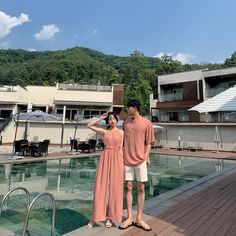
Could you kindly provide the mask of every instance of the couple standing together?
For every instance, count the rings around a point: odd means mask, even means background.
[[[151,148],[151,144],[154,140],[154,135],[151,122],[143,117],[139,114],[140,104],[138,100],[132,100],[127,103],[129,117],[123,124],[123,130],[118,129],[116,126],[118,119],[114,113],[103,114],[100,118],[88,124],[88,127],[99,134],[103,135],[105,147],[101,155],[97,170],[93,204],[92,216],[86,228],[92,228],[97,221],[106,221],[106,227],[110,228],[114,221],[120,223],[118,229],[126,229],[133,225],[149,232],[152,228],[142,220],[142,215],[145,199],[145,183],[148,179],[147,172],[147,166],[150,162],[149,157],[149,153]],[[138,197],[138,208],[135,222],[133,222],[132,209],[132,205],[133,195],[132,197],[133,183],[135,176],[137,181]],[[125,178],[126,183],[127,219],[122,222],[123,204],[123,182]],[[108,125],[108,129],[97,128],[95,124],[104,119]],[[106,207],[108,201],[108,215],[106,218]]]

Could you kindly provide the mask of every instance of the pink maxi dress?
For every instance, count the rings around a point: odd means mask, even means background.
[[[104,141],[105,147],[100,157],[99,163],[97,168],[96,181],[94,192],[93,208],[92,219],[94,221],[106,221],[106,206],[108,202],[108,218],[113,221],[121,222],[122,218],[123,206],[123,192],[124,170],[124,165],[123,156],[121,152],[121,147],[122,135],[118,129],[113,130],[107,130],[104,136]]]

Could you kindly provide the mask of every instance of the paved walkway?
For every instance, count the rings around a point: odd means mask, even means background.
[[[39,158],[26,156],[24,157],[15,155],[11,160],[12,154],[12,145],[0,145],[0,163],[24,162],[31,161],[29,162],[42,160],[46,159],[47,160],[57,158],[64,158],[69,157],[67,158],[82,156],[89,156],[94,155],[94,153],[88,154],[89,153],[71,152],[70,150],[70,146],[68,145],[63,145],[62,149],[59,145],[49,145],[49,153],[47,157],[37,157]],[[151,152],[154,153],[175,155],[186,156],[202,157],[209,158],[216,158],[223,159],[236,160],[236,152],[226,152],[220,151],[222,152],[208,151],[198,151],[194,152],[186,150],[183,150],[179,151],[175,149],[168,149],[158,148],[156,149],[152,149]],[[100,151],[97,151],[96,154],[100,154]]]
[[[38,157],[22,156],[16,155],[12,157],[12,146],[10,145],[0,145],[0,164],[3,163],[11,163],[30,162],[45,160],[48,160],[58,158],[56,159],[63,158],[68,158],[82,156],[89,156],[94,155],[94,153],[88,154],[90,153],[85,153],[81,154],[80,152],[71,152],[70,150],[70,146],[68,145],[64,145],[61,149],[60,145],[51,145],[49,146],[48,155],[47,157],[43,156],[42,157]],[[96,154],[99,154],[101,152],[96,152]]]

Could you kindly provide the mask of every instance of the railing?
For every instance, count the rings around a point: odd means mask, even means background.
[[[17,88],[13,86],[9,87],[11,86],[3,86],[5,87],[0,87],[0,92],[16,92],[17,90]]]
[[[210,98],[215,96],[220,93],[228,89],[230,87],[215,87],[217,88],[207,89],[206,92],[206,98]]]
[[[73,84],[58,84],[58,90],[79,90],[96,91],[105,91],[110,92],[112,90],[112,86],[93,85],[89,85]]]
[[[50,197],[52,201],[53,209],[52,221],[51,228],[51,236],[55,235],[54,234],[55,228],[55,220],[56,206],[55,199],[53,195],[49,193],[42,193],[40,194],[34,198],[30,205],[29,206],[27,210],[26,216],[23,228],[22,236],[25,236],[26,231],[28,227],[29,214],[31,209],[34,204],[40,197],[45,196],[45,195]]]
[[[184,96],[183,93],[175,93],[171,94],[164,94],[160,95],[160,101],[163,102],[170,101],[174,101],[183,100]]]
[[[0,215],[1,215],[3,206],[5,202],[8,198],[11,193],[17,190],[22,190],[26,193],[27,197],[27,208],[26,215],[22,232],[22,236],[25,236],[27,230],[27,234],[30,235],[29,231],[28,230],[28,224],[30,211],[35,202],[41,197],[44,196],[48,196],[51,198],[52,202],[52,206],[53,211],[52,215],[51,234],[51,236],[54,236],[55,228],[55,222],[56,208],[56,204],[55,199],[53,195],[49,193],[42,193],[38,195],[33,199],[31,203],[30,202],[30,194],[28,190],[26,188],[22,187],[18,187],[13,189],[8,192],[7,193],[2,200],[1,205],[0,211]]]
[[[5,202],[11,193],[17,190],[22,190],[26,193],[27,197],[27,209],[29,208],[30,202],[30,196],[29,192],[26,188],[22,187],[17,187],[11,190],[6,194],[2,200],[1,205],[0,211],[0,215],[1,215],[3,206]]]

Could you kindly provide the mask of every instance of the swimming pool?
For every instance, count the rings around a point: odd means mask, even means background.
[[[56,215],[55,235],[61,235],[85,225],[88,221],[91,215],[91,210],[94,184],[96,173],[96,168],[99,158],[97,157],[88,157],[84,158],[81,157],[77,158],[71,158],[19,164],[11,164],[0,165],[0,200],[7,191],[19,186],[27,188],[30,191],[32,200],[37,193],[46,192],[52,193],[55,197],[57,206]],[[146,199],[151,198],[160,194],[178,187],[226,167],[235,163],[234,161],[220,161],[213,159],[186,157],[180,156],[152,154],[150,157],[151,161],[149,168],[149,180],[145,185],[145,189]],[[26,198],[22,191],[19,195],[13,195],[8,203],[10,207],[5,209],[0,220],[0,226],[15,232],[18,232],[22,227],[25,211],[24,204],[26,204]],[[51,217],[50,200],[46,198],[42,198],[35,205],[31,214],[30,213],[29,229],[38,232],[45,236],[50,235],[50,221]],[[135,191],[134,196],[134,204],[136,204],[136,197],[137,193]]]

